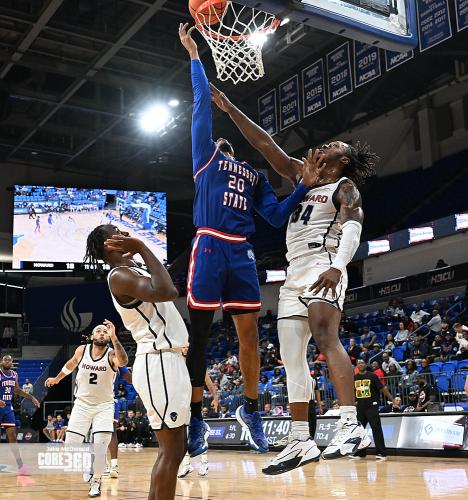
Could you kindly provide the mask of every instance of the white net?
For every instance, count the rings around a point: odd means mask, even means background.
[[[210,46],[217,71],[217,77],[222,81],[230,80],[235,84],[249,80],[257,80],[265,74],[262,56],[262,48],[268,36],[274,32],[279,25],[280,21],[275,19],[274,15],[253,8],[219,0],[208,0],[200,6],[195,17],[197,28]]]

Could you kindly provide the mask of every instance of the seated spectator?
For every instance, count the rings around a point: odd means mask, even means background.
[[[394,399],[393,403],[390,403],[385,406],[382,412],[383,413],[401,413],[405,410],[403,410],[402,401],[401,397],[397,396]]]
[[[239,364],[238,363],[238,359],[235,354],[231,353],[231,351],[227,351],[227,357],[226,364],[231,366]]]
[[[386,341],[384,346],[384,350],[387,351],[393,352],[393,351],[395,347],[394,337],[392,333],[388,333],[386,337]]]
[[[374,360],[378,362],[379,364],[382,363],[383,357],[383,351],[381,345],[377,343],[374,343],[370,352],[369,350],[369,355],[368,359],[374,361]]]
[[[455,333],[455,340],[459,346],[457,353],[457,357],[463,352],[465,352],[468,348],[468,328],[457,322],[453,325],[453,329]]]
[[[440,334],[436,335],[431,345],[430,351],[430,355],[437,359],[440,357],[442,350],[442,338]]]
[[[334,400],[330,409],[325,412],[324,415],[329,416],[339,416],[340,414],[340,404],[339,400]]]
[[[422,324],[422,321],[425,316],[431,316],[426,311],[422,310],[421,309],[419,305],[418,305],[412,313],[410,317],[413,322],[415,323]]]
[[[402,380],[402,373],[398,372],[395,364],[389,364],[389,370],[387,374],[387,385],[389,390],[393,395],[397,393],[401,384]]]
[[[390,353],[384,351],[382,357],[383,358],[382,365],[382,369],[387,376],[388,374],[390,365],[395,365],[396,367],[397,372],[402,372],[402,369],[399,363],[392,357],[391,357]]]
[[[382,385],[386,387],[387,383],[384,372],[383,371],[380,366],[380,363],[377,361],[373,361],[371,364],[371,369],[379,379]]]
[[[458,351],[458,346],[452,335],[448,334],[447,334],[443,340],[442,342],[441,349],[441,358],[446,355],[447,359],[450,359],[456,355],[457,349]]]
[[[396,345],[401,345],[407,341],[409,333],[407,329],[405,328],[405,324],[402,322],[399,323],[399,328],[394,338]]]
[[[135,447],[139,448],[143,447],[143,441],[151,437],[151,431],[149,422],[148,418],[145,413],[139,411],[135,411],[136,437],[136,443]]]
[[[260,380],[258,386],[258,390],[259,394],[263,394],[271,389],[271,384],[267,377],[265,375],[261,375],[260,378]]]
[[[361,351],[359,354],[358,359],[363,359],[367,364],[369,360],[369,351],[367,347],[363,346],[361,346]]]
[[[418,403],[415,412],[434,412],[443,411],[443,409],[438,401],[438,392],[432,385],[428,384],[427,380],[425,375],[420,375],[418,379],[419,391]]]
[[[354,338],[350,338],[350,343],[347,349],[347,351],[352,363],[355,364],[359,356],[361,350],[359,346],[356,344],[356,340]]]
[[[224,404],[222,404],[220,408],[219,414],[219,418],[223,419],[231,417],[231,415],[228,410],[228,407]]]
[[[433,385],[434,383],[433,375],[430,369],[430,363],[428,359],[429,358],[425,358],[421,360],[421,368],[419,372],[420,375],[425,375],[426,379],[430,385]]]
[[[429,334],[429,338],[432,339],[434,338],[436,334],[440,333],[440,332],[442,328],[442,319],[439,313],[439,309],[434,309],[432,313],[432,317],[431,318],[426,324],[426,325],[429,329],[430,333]]]
[[[404,310],[400,307],[395,299],[390,300],[388,307],[384,310],[384,312],[385,316],[389,319],[393,320],[405,315],[403,314],[405,314]]]
[[[374,331],[370,330],[368,326],[366,325],[362,327],[361,344],[361,345],[366,347],[367,348],[368,348],[373,345],[376,341],[376,335]]]
[[[55,442],[64,442],[65,432],[64,428],[65,422],[61,414],[58,414],[54,423],[55,438]]]
[[[27,393],[32,395],[33,393],[33,384],[31,384],[29,379],[27,378],[26,377],[25,382],[22,386],[22,390]]]
[[[415,337],[415,339],[412,344],[408,344],[407,349],[407,357],[411,358],[417,361],[423,359],[428,356],[429,350],[426,341],[422,341],[419,337]]]
[[[417,386],[419,373],[417,369],[417,366],[414,360],[406,360],[406,374],[402,378],[402,385],[405,389],[410,390],[414,390]]]
[[[126,448],[127,446],[127,427],[128,429],[126,416],[124,411],[120,411],[122,412],[119,412],[119,421],[117,425],[117,431],[118,447],[121,448]]]
[[[272,385],[285,385],[285,377],[282,372],[280,368],[275,368],[271,382]]]
[[[267,347],[267,353],[265,357],[264,364],[264,366],[260,369],[263,371],[268,371],[272,370],[278,366],[282,365],[282,362],[278,359],[276,351],[273,344],[270,343]]]
[[[271,403],[265,403],[263,412],[262,413],[263,416],[273,416],[272,407]]]
[[[440,337],[443,338],[446,334],[450,334],[450,327],[449,323],[445,320],[443,320],[441,326],[441,330],[439,333]]]
[[[323,375],[322,364],[318,361],[316,362],[315,362],[313,370],[311,372],[311,376],[317,379]]]
[[[51,441],[55,441],[56,437],[55,436],[54,419],[52,415],[50,413],[47,417],[46,425],[43,429],[43,433],[48,440]]]

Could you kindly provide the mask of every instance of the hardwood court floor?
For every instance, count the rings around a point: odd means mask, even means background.
[[[178,481],[176,499],[225,500],[233,499],[242,500],[303,499],[337,499],[381,500],[468,499],[468,461],[464,459],[453,459],[410,457],[391,457],[387,462],[377,463],[372,456],[364,460],[354,461],[347,459],[320,462],[279,476],[269,477],[261,474],[261,468],[273,454],[265,456],[244,452],[210,451],[209,456],[210,470],[207,478],[199,478],[197,474],[198,460],[194,460],[195,471],[185,478]],[[44,475],[19,478],[10,473],[0,475],[0,499],[5,500],[74,500],[87,498],[87,486],[78,474]],[[119,451],[120,479],[103,479],[102,499],[116,500],[147,499],[150,471],[157,451],[153,449],[129,450]]]

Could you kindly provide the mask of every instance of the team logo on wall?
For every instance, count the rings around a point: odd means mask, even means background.
[[[73,333],[78,333],[84,331],[90,324],[92,320],[93,313],[89,312],[77,313],[75,310],[75,306],[76,296],[70,300],[66,302],[62,310],[61,317],[61,322],[64,328],[69,331]]]

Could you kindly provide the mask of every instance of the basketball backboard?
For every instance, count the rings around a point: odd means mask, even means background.
[[[269,12],[280,18],[287,18],[320,29],[383,48],[396,51],[406,51],[417,46],[418,41],[415,0],[236,0],[236,2]]]

